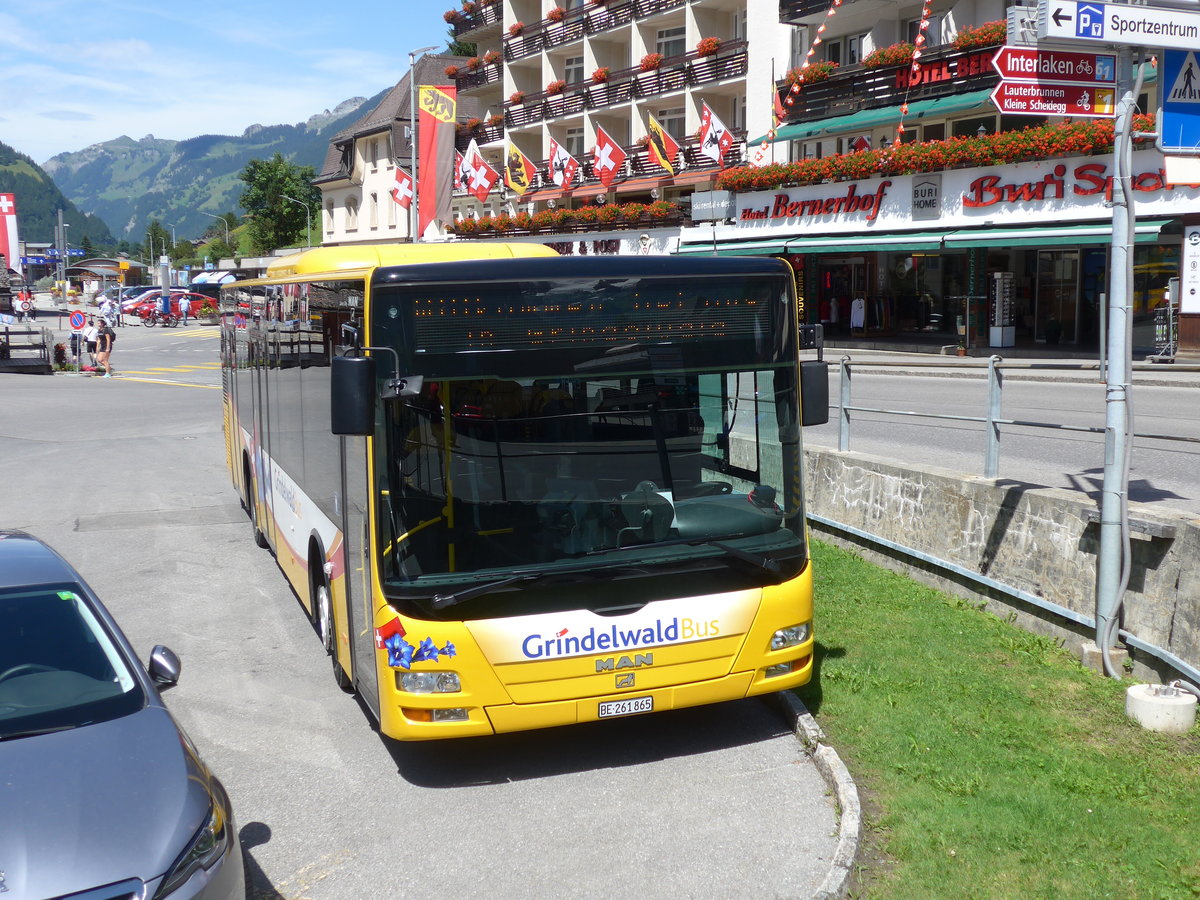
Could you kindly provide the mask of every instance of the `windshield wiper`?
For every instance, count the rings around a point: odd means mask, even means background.
[[[549,568],[541,571],[521,573],[497,580],[478,583],[453,592],[443,593],[435,593],[430,600],[431,606],[437,611],[463,602],[520,581],[532,582],[563,575],[593,575],[599,577],[607,577],[619,571],[644,571],[643,566],[631,566],[625,563],[610,565],[591,565]]]
[[[0,741],[30,737],[59,732],[73,729],[78,726],[69,724],[42,728],[38,728],[8,733],[0,733]]]
[[[590,551],[587,555],[598,555],[638,549],[643,550],[668,546],[686,546],[713,547],[720,550],[726,555],[751,564],[772,574],[778,574],[782,568],[776,559],[747,551],[715,539],[703,538],[681,538],[678,539]],[[735,534],[729,538],[739,538],[745,535]]]
[[[449,593],[435,593],[431,599],[431,605],[436,611],[455,605],[513,583],[525,580],[531,580],[541,577],[541,573],[524,573],[493,581],[483,582]]]

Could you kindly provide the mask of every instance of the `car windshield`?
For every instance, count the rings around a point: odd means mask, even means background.
[[[0,741],[56,731],[124,716],[142,707],[145,699],[141,688],[113,641],[84,598],[79,585],[65,584],[21,588],[0,593],[0,701]]]

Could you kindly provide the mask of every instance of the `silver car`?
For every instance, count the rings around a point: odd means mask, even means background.
[[[176,683],[180,661],[167,647],[154,647],[147,672],[106,609],[74,569],[46,544],[23,532],[0,531],[0,895],[5,900],[42,900],[78,894],[88,900],[164,900],[245,898],[243,859],[228,795],[160,700],[157,686]]]

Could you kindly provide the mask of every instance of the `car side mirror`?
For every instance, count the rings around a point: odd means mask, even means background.
[[[148,670],[150,677],[159,687],[164,688],[174,686],[178,681],[181,671],[181,662],[178,656],[170,649],[163,645],[156,645],[151,652]]]

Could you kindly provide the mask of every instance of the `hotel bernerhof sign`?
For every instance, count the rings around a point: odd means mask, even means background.
[[[938,173],[896,176],[737,194],[734,224],[718,226],[714,237],[720,240],[767,238],[786,235],[832,235],[997,225],[1032,225],[1110,219],[1113,190],[1113,157],[1109,155],[1067,157],[1003,166],[950,170]],[[1133,186],[1137,216],[1164,217],[1200,212],[1200,185],[1168,185],[1163,168],[1163,155],[1154,149],[1135,152]],[[712,235],[711,226],[703,225],[693,238],[698,241]]]

